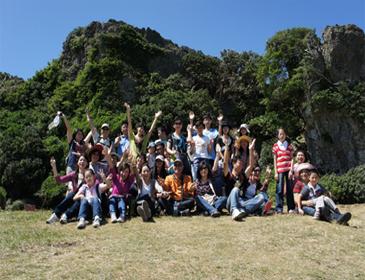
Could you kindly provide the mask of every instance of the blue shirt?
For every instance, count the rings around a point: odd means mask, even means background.
[[[119,137],[121,138],[119,139],[121,139],[116,151],[119,156],[122,156],[125,151],[129,148],[129,141],[128,136],[123,135]]]

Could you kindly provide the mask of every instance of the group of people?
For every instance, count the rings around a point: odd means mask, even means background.
[[[109,137],[110,129],[108,124],[104,122],[99,133],[90,115],[86,113],[91,132],[85,136],[80,129],[73,131],[65,115],[59,112],[66,126],[69,149],[66,159],[66,175],[59,175],[55,158],[51,158],[52,172],[57,182],[68,186],[66,196],[55,208],[47,223],[59,222],[64,224],[74,218],[78,220],[77,229],[85,228],[87,220],[91,218],[93,227],[99,227],[104,218],[110,217],[111,223],[123,223],[128,219],[138,214],[144,222],[152,221],[154,216],[165,215],[179,216],[198,213],[217,218],[224,213],[229,213],[234,221],[239,221],[249,215],[265,215],[273,212],[283,214],[284,195],[286,198],[288,213],[308,214],[319,220],[334,221],[340,224],[347,224],[351,217],[350,213],[341,213],[326,192],[318,183],[319,177],[315,167],[307,162],[304,151],[296,151],[288,141],[284,129],[278,129],[278,141],[273,145],[274,177],[277,182],[276,193],[276,205],[274,211],[267,192],[272,171],[270,167],[265,168],[265,175],[261,176],[261,168],[258,164],[258,156],[255,150],[255,139],[249,136],[250,132],[248,125],[242,123],[237,132],[232,134],[232,128],[221,113],[217,118],[218,129],[212,127],[212,116],[206,113],[201,121],[196,121],[194,112],[188,114],[188,124],[184,134],[182,118],[175,118],[172,133],[168,135],[166,127],[157,127],[158,140],[150,141],[162,111],[157,112],[150,128],[147,133],[142,123],[136,124],[136,134],[132,128],[131,109],[129,104],[125,103],[127,121],[122,123],[120,133],[113,141]]]

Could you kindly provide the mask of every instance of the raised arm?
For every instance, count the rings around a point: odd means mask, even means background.
[[[223,114],[222,115],[221,112],[217,118],[218,122],[218,130],[219,136],[222,136],[223,134],[222,125],[222,121],[224,117]]]
[[[134,137],[132,126],[131,113],[130,105],[129,104],[125,102],[124,105],[126,109],[128,124],[128,136],[130,140],[132,137],[132,133]]]
[[[152,135],[153,131],[155,128],[157,124],[158,118],[162,115],[162,111],[157,111],[159,112],[155,113],[155,116],[150,128],[146,136],[147,138],[147,143]]]
[[[256,139],[253,139],[249,146],[249,164],[245,171],[245,172],[247,179],[250,175],[255,165],[255,145]]]
[[[93,120],[90,115],[87,109],[86,111],[87,121],[88,121],[94,141],[95,143],[97,140],[97,135],[98,133],[93,121]]]
[[[67,142],[70,143],[71,143],[73,134],[72,129],[65,114],[63,114],[60,110],[58,113],[62,118],[66,127],[67,131]]]
[[[50,164],[52,168],[53,175],[54,177],[58,177],[59,176],[56,164],[56,161],[54,157],[51,157],[50,162]]]
[[[224,139],[223,141],[225,145],[224,158],[224,176],[227,176],[229,172],[229,162],[230,154],[229,150],[228,141],[227,141]]]

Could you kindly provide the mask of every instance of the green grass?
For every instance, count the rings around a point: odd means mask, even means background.
[[[365,279],[365,229],[365,205],[352,205],[339,208],[345,210],[351,210],[353,217],[349,227],[314,221],[309,217],[283,215],[264,217],[248,217],[242,222],[232,222],[228,215],[216,219],[198,216],[177,218],[167,217],[156,218],[156,223],[142,223],[140,219],[136,218],[123,224],[107,224],[98,229],[89,226],[84,230],[76,230],[76,223],[47,225],[45,221],[49,215],[47,211],[27,212],[0,212],[0,279]]]

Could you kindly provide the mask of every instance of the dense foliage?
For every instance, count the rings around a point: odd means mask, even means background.
[[[346,173],[341,176],[334,174],[330,174],[326,175],[321,178],[320,183],[329,191],[330,191],[335,201],[342,203],[365,203],[365,165],[361,165],[357,167],[352,169],[351,169]]]
[[[84,28],[76,28],[66,39],[61,57],[50,62],[48,66],[26,81],[5,73],[0,73],[0,183],[6,190],[8,196],[14,200],[27,197],[40,190],[39,194],[48,202],[62,193],[63,188],[55,185],[50,176],[49,158],[55,155],[59,170],[64,170],[64,160],[67,148],[64,124],[49,132],[47,126],[59,109],[67,115],[73,128],[82,128],[86,133],[89,129],[84,110],[89,109],[97,127],[105,122],[109,123],[112,131],[112,137],[117,135],[121,122],[126,118],[123,103],[127,100],[132,106],[132,116],[134,123],[142,121],[149,126],[156,111],[163,110],[159,125],[165,125],[169,130],[175,115],[187,119],[187,112],[192,109],[200,118],[207,110],[215,116],[222,111],[226,119],[236,127],[245,122],[251,125],[253,135],[257,136],[258,149],[262,151],[261,164],[271,163],[271,146],[274,140],[276,128],[285,126],[292,140],[301,139],[304,128],[301,111],[305,109],[303,76],[308,73],[305,56],[305,47],[308,36],[315,36],[314,31],[306,28],[295,28],[279,32],[267,42],[266,51],[263,56],[250,52],[222,51],[220,58],[212,57],[185,47],[179,47],[149,29],[138,29],[124,23],[111,20],[103,24],[95,22]],[[316,104],[331,103],[336,110],[345,101],[354,116],[364,121],[364,82],[353,85],[344,83],[336,87],[324,87],[314,98]]]

